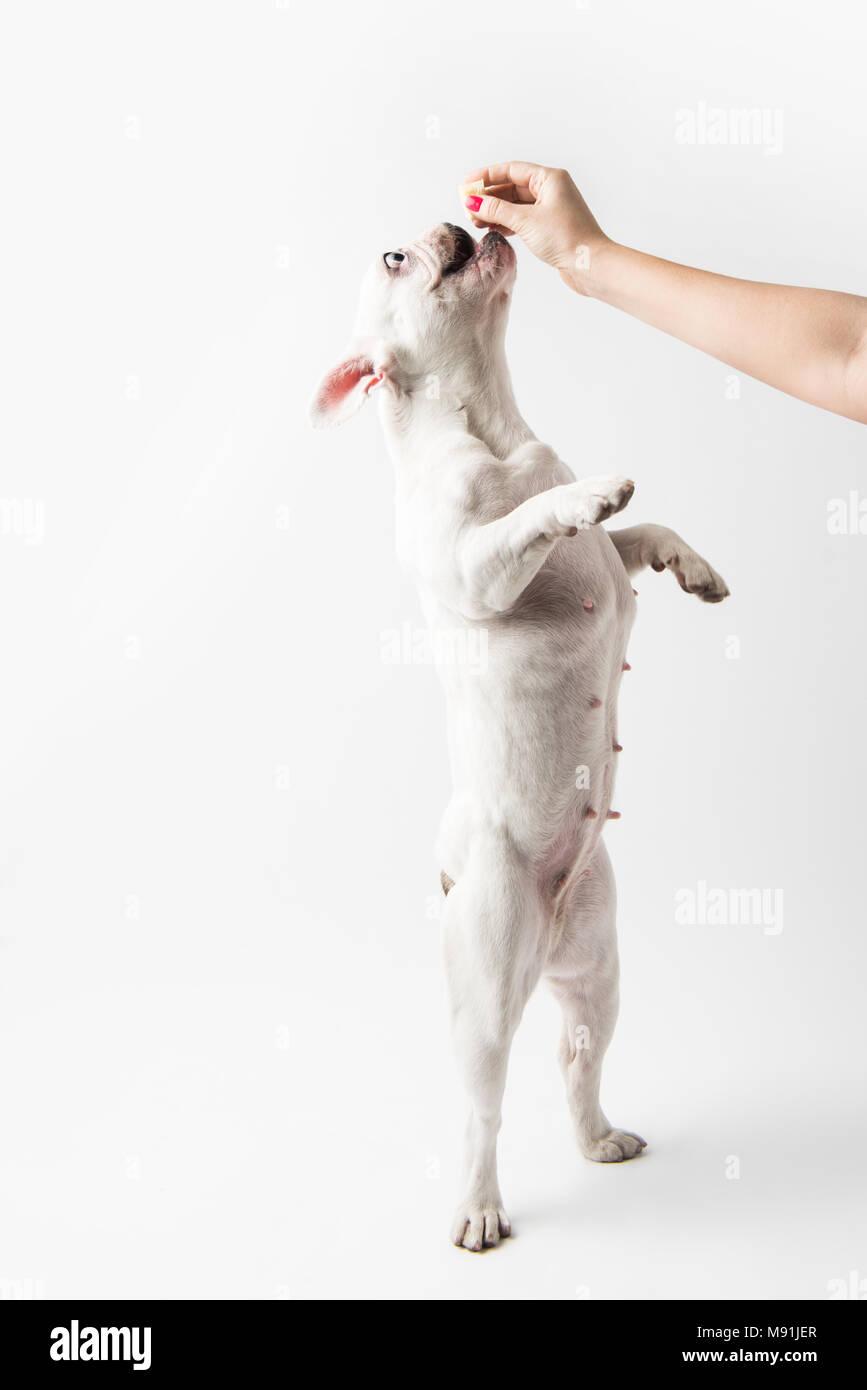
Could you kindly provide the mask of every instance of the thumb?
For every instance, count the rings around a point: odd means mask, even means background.
[[[491,225],[500,226],[514,232],[519,232],[524,220],[524,208],[519,204],[512,203],[493,196],[470,195],[465,199],[466,206],[477,220]]]

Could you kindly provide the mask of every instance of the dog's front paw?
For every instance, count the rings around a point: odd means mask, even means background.
[[[652,568],[658,572],[668,568],[674,573],[680,586],[685,592],[696,595],[705,603],[718,603],[728,596],[730,592],[724,580],[703,557],[687,546],[679,546],[676,550],[668,551],[664,550],[652,563]]]
[[[565,485],[558,490],[557,507],[558,521],[571,533],[601,523],[623,509],[632,497],[634,490],[634,482],[628,478],[601,475]]]
[[[500,1239],[511,1235],[511,1225],[499,1199],[489,1202],[468,1201],[459,1206],[451,1227],[451,1239],[454,1245],[475,1252],[498,1245]]]
[[[638,1155],[646,1146],[646,1142],[639,1135],[617,1129],[610,1129],[598,1138],[582,1143],[582,1151],[585,1157],[592,1161],[605,1163],[625,1161]]]

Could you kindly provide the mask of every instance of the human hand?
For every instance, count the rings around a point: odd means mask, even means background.
[[[567,171],[523,162],[511,162],[476,169],[465,176],[465,182],[483,181],[486,194],[466,197],[466,204],[475,227],[495,228],[506,236],[517,234],[537,257],[556,268],[565,282],[580,293],[587,294],[594,258],[609,242]]]

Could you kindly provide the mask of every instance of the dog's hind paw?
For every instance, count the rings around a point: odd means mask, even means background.
[[[458,1208],[451,1229],[451,1239],[453,1244],[473,1252],[477,1252],[497,1245],[501,1238],[507,1238],[511,1233],[511,1224],[501,1204],[478,1205],[474,1203],[465,1203]]]
[[[608,1163],[625,1161],[638,1155],[646,1146],[646,1141],[637,1134],[617,1129],[611,1129],[600,1137],[582,1144],[582,1151],[585,1157],[595,1162]]]

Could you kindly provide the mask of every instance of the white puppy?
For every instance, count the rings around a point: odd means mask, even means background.
[[[670,529],[644,525],[609,534],[596,524],[624,508],[634,489],[628,478],[603,476],[578,480],[552,449],[538,441],[517,410],[505,361],[504,335],[516,260],[509,242],[493,231],[476,244],[465,230],[445,223],[426,235],[377,259],[364,280],[355,338],[346,358],[324,378],[310,411],[315,425],[333,424],[351,414],[377,387],[381,418],[397,477],[398,554],[416,581],[437,649],[479,627],[487,631],[486,662],[442,662],[454,789],[437,844],[444,892],[444,946],[455,1047],[470,1102],[465,1185],[451,1232],[454,1243],[475,1251],[510,1233],[497,1178],[496,1146],[510,1045],[527,999],[544,975],[564,1012],[560,1057],[579,1145],[588,1158],[607,1163],[635,1157],[646,1141],[608,1122],[599,1101],[601,1066],[616,1019],[618,979],[613,876],[601,832],[611,810],[617,752],[617,698],[635,606],[629,576],[645,566],[673,569],[683,589],[713,603],[729,593],[721,577]]]

